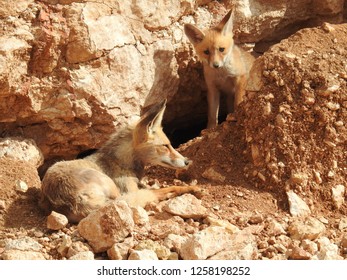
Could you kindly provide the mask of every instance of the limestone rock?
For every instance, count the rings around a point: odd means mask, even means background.
[[[62,238],[62,242],[61,243],[57,249],[57,250],[61,256],[65,257],[67,254],[69,249],[72,244],[72,240],[70,236],[66,235],[65,234]]]
[[[325,228],[324,224],[317,219],[312,217],[307,217],[306,219],[300,220],[296,220],[289,224],[288,229],[288,233],[290,234],[291,238],[301,240],[306,239],[313,240],[317,238],[323,234],[326,228]]]
[[[158,259],[165,260],[169,259],[171,253],[169,249],[163,245],[162,245],[158,242],[148,239],[149,240],[144,240],[139,242],[134,248],[136,250],[140,251],[146,249],[151,250],[155,252],[158,258]]]
[[[117,200],[89,214],[86,218],[82,219],[78,225],[78,230],[81,236],[88,240],[93,249],[96,253],[105,251],[110,248],[113,244],[124,240],[134,228],[134,223],[131,209],[125,201]]]
[[[77,254],[85,252],[90,251],[93,249],[85,243],[80,241],[74,241],[76,242],[72,242],[72,243],[69,247],[67,252],[66,257],[70,259],[72,257]]]
[[[225,249],[230,245],[230,241],[231,235],[222,227],[213,226],[205,229],[194,234],[184,242],[179,253],[184,260],[203,260]]]
[[[133,217],[135,224],[146,228],[150,227],[149,222],[149,218],[147,213],[145,209],[141,207],[137,206],[138,207],[133,207],[131,208],[133,213]]]
[[[258,258],[258,252],[257,248],[256,237],[248,231],[243,230],[231,235],[229,243],[228,248],[222,251],[217,253],[208,259],[212,260],[252,260]]]
[[[21,180],[17,180],[16,183],[16,191],[24,193],[28,191],[28,185],[26,184],[27,183]]]
[[[35,143],[32,139],[8,138],[2,138],[0,141],[0,157],[9,157],[24,161],[26,161],[30,163],[37,168],[43,163],[43,157],[42,153]]]
[[[310,208],[308,206],[295,192],[291,190],[287,192],[287,193],[289,204],[290,210],[289,210],[291,215],[297,217],[302,216],[306,216],[310,214],[311,212]]]
[[[336,185],[336,186],[332,188],[332,199],[335,206],[338,210],[341,207],[345,200],[344,196],[345,194],[345,189],[344,185],[343,185],[339,184],[341,185]]]
[[[170,234],[165,238],[164,242],[164,246],[165,246],[171,250],[176,251],[180,251],[182,246],[187,240],[190,237],[186,236],[182,236],[174,234]]]
[[[169,200],[163,208],[163,210],[164,210],[174,215],[181,216],[179,217],[185,218],[189,218],[198,219],[204,217],[206,217],[207,213],[207,209],[201,205],[201,200],[197,199],[194,195],[190,194],[183,194],[185,195],[178,196]]]
[[[42,247],[38,242],[33,239],[29,237],[23,237],[25,238],[15,239],[5,239],[4,242],[4,251],[1,256],[2,256],[2,259],[7,260],[45,260],[45,256],[41,253]]]
[[[339,247],[335,244],[330,241],[327,237],[320,237],[317,241],[319,250],[317,256],[319,260],[342,260],[343,258],[339,253]]]
[[[94,256],[93,252],[89,251],[84,251],[86,252],[80,252],[76,254],[69,258],[69,260],[94,260]]]
[[[238,227],[225,220],[221,220],[210,217],[210,216],[206,218],[206,222],[211,226],[216,226],[223,227],[229,234],[233,234],[239,232],[240,230]]]
[[[156,254],[153,250],[145,249],[143,250],[131,250],[128,260],[158,260],[158,258]]]
[[[126,238],[123,242],[113,244],[111,248],[107,250],[107,254],[110,259],[115,260],[125,260],[127,259],[129,254],[129,250],[134,247],[134,242],[133,237],[128,237],[130,238]]]
[[[59,230],[63,228],[68,224],[68,220],[66,216],[62,214],[52,211],[50,215],[47,218],[47,228],[50,229],[55,230]]]

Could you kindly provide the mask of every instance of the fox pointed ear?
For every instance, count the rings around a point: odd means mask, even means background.
[[[162,122],[166,106],[167,101],[165,98],[163,101],[156,106],[156,113],[153,118],[147,125],[147,132],[150,133],[154,131],[158,128],[161,128],[162,126]]]
[[[151,106],[144,114],[136,126],[135,131],[135,136],[138,142],[142,142],[145,141],[150,133],[153,133],[157,128],[161,128],[161,125],[164,113],[166,106],[166,99],[165,99],[161,102]]]
[[[193,25],[191,24],[185,24],[184,26],[184,30],[186,35],[191,43],[194,45],[198,44],[199,43],[204,39],[205,35],[202,31]]]
[[[234,15],[232,11],[230,10],[224,17],[221,21],[217,26],[216,28],[221,31],[223,35],[227,35],[233,32],[233,21]]]

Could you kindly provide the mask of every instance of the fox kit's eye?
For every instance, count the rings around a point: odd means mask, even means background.
[[[204,54],[209,55],[210,53],[211,52],[207,49],[208,50],[204,50]]]
[[[219,49],[220,52],[224,52],[225,48],[221,47]]]

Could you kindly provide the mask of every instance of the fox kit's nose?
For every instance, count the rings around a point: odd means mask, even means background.
[[[217,69],[218,67],[219,69],[220,65],[218,62],[214,62],[213,65],[213,67]]]

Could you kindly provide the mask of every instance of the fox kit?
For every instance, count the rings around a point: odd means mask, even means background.
[[[200,189],[196,186],[174,186],[155,190],[139,189],[139,182],[145,165],[154,164],[176,169],[183,169],[188,167],[190,161],[175,150],[171,145],[169,140],[162,130],[161,124],[166,104],[165,101],[150,108],[135,126],[129,126],[112,136],[108,142],[95,153],[83,159],[57,162],[47,170],[42,182],[42,193],[40,205],[44,210],[53,210],[66,215],[70,222],[78,222],[92,211],[103,206],[108,202],[118,198],[126,200],[132,206],[144,206],[149,202],[162,200],[185,193],[199,193]]]
[[[184,27],[185,33],[192,44],[199,58],[203,64],[205,80],[207,85],[208,93],[207,99],[208,103],[208,128],[215,127],[218,123],[218,117],[220,98],[220,92],[227,93],[227,108],[229,113],[233,111],[242,100],[244,95],[246,84],[247,84],[248,74],[254,59],[250,53],[242,50],[234,44],[233,35],[233,20],[231,10],[229,12],[216,27],[206,31],[202,31],[193,25],[187,23]]]

